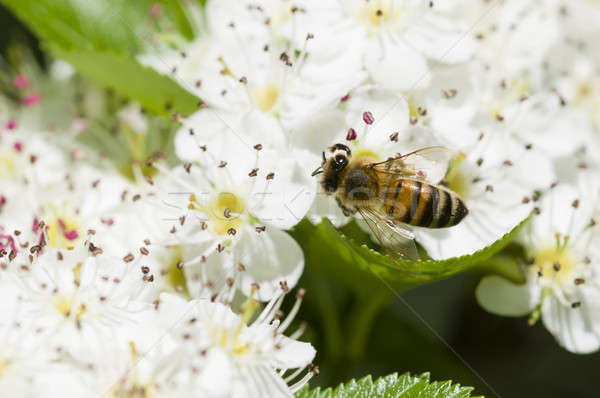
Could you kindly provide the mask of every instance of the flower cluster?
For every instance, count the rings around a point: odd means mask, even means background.
[[[296,290],[296,299],[286,316],[281,309],[284,299],[297,282],[303,267],[302,253],[291,237],[271,225],[287,228],[292,224],[284,219],[269,219],[263,208],[277,199],[259,199],[252,184],[227,182],[226,175],[215,172],[214,179],[201,178],[197,166],[187,172],[206,188],[207,197],[183,195],[187,215],[175,216],[160,193],[174,194],[172,187],[180,181],[173,171],[168,178],[143,176],[142,165],[132,164],[133,182],[106,167],[97,168],[83,148],[65,140],[26,113],[35,106],[43,110],[47,102],[12,107],[7,101],[0,110],[3,125],[0,135],[0,290],[2,309],[0,329],[6,341],[0,352],[0,390],[4,396],[27,396],[188,397],[290,397],[319,370],[311,364],[316,352],[310,344],[297,341],[307,327],[294,321],[305,293],[303,289]],[[128,106],[118,113],[120,120],[139,134],[147,134],[148,123],[137,106]],[[227,192],[240,192],[238,197],[209,192],[212,183],[222,183]],[[24,90],[24,76],[14,80],[16,89]],[[249,212],[245,210],[245,199],[256,198]],[[75,135],[81,130],[77,123],[66,133]],[[199,223],[200,213],[213,217]],[[224,251],[222,258],[213,254]],[[282,253],[274,262],[275,252]]]
[[[202,6],[184,2],[197,37],[190,41],[164,31],[149,39],[137,61],[172,79],[200,100],[193,114],[173,113],[178,129],[172,141],[175,162],[163,150],[129,163],[119,172],[106,161],[110,154],[92,155],[74,140],[94,122],[73,114],[60,132],[39,122],[48,99],[37,92],[35,80],[18,73],[9,81],[12,99],[0,97],[0,307],[0,331],[7,341],[0,349],[0,396],[204,397],[291,397],[319,370],[312,363],[316,353],[312,345],[298,340],[308,326],[295,320],[306,291],[296,286],[306,265],[302,246],[288,233],[304,218],[317,225],[325,216],[337,227],[352,221],[324,191],[311,172],[322,162],[323,150],[342,142],[356,155],[380,161],[428,146],[445,146],[454,154],[438,184],[459,194],[470,213],[457,227],[436,229],[413,227],[414,239],[433,261],[461,257],[489,247],[523,223],[515,240],[522,254],[501,256],[521,274],[520,285],[499,275],[484,276],[474,293],[484,309],[503,316],[528,316],[532,324],[540,319],[563,347],[579,354],[600,349],[600,235],[600,163],[596,154],[600,147],[600,61],[597,56],[599,6],[591,1],[531,0],[484,1],[338,0],[207,0]],[[157,134],[140,104],[128,103],[111,112],[111,122],[123,127],[134,153]],[[54,78],[71,85],[72,69],[61,61],[49,68]],[[161,28],[161,7],[152,4],[148,17]],[[284,298],[295,294],[294,304],[284,305]]]
[[[321,152],[338,141],[348,145],[354,153],[380,160],[430,145],[444,145],[457,153],[441,182],[464,198],[470,214],[460,225],[449,229],[414,228],[416,240],[434,260],[471,254],[502,238],[532,213],[530,225],[521,235],[532,229],[542,234],[519,238],[528,258],[520,264],[531,292],[527,297],[508,293],[505,280],[495,275],[484,279],[476,293],[484,308],[507,316],[533,312],[532,319],[542,316],[548,328],[569,351],[592,351],[600,347],[593,321],[588,322],[586,300],[568,297],[583,290],[597,291],[588,275],[600,264],[593,254],[594,243],[579,247],[577,256],[568,254],[577,241],[593,242],[596,231],[593,209],[553,212],[548,204],[594,203],[596,192],[587,187],[589,198],[563,199],[564,191],[578,188],[575,180],[597,180],[597,160],[593,155],[600,142],[594,104],[598,105],[598,64],[593,51],[599,33],[588,24],[600,11],[592,2],[569,4],[560,1],[432,2],[390,0],[337,2],[308,0],[299,2],[268,1],[249,4],[232,1],[208,1],[198,26],[202,33],[196,40],[173,49],[159,39],[151,44],[165,49],[148,53],[139,60],[172,78],[203,100],[197,113],[181,118],[183,125],[176,138],[177,155],[186,162],[187,176],[181,171],[180,191],[205,194],[203,203],[197,195],[185,197],[178,206],[189,214],[201,215],[217,240],[216,249],[228,252],[226,270],[238,261],[237,246],[248,254],[246,224],[258,232],[291,227],[305,215],[315,223],[325,216],[338,226],[348,221],[332,199],[326,197],[306,174],[320,163]],[[582,218],[585,229],[546,228],[558,220]],[[211,242],[207,251],[197,251],[194,256],[213,262],[215,242],[200,236],[194,242]],[[217,183],[210,169],[218,167],[228,171]],[[263,271],[255,282],[272,281],[273,271]],[[589,338],[566,337],[574,329],[590,334]],[[222,216],[223,210],[241,216],[232,221]],[[290,210],[289,217],[263,195]],[[557,287],[557,281],[569,285],[567,294]],[[288,278],[296,271],[281,268],[280,273]],[[278,254],[272,262],[273,270],[281,263]],[[260,200],[238,192],[243,191],[262,196]],[[269,220],[260,211],[268,208]],[[247,295],[251,280],[243,288]]]

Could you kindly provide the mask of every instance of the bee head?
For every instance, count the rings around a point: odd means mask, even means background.
[[[341,174],[348,164],[351,157],[351,151],[349,147],[341,143],[337,143],[330,147],[329,150],[332,154],[328,159],[323,151],[323,159],[320,167],[315,170],[311,175],[314,176],[323,173],[321,181],[324,190],[328,193],[333,193],[337,190]]]

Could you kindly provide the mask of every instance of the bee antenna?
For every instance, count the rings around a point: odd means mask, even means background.
[[[322,154],[322,164],[323,166],[326,162],[326,158],[325,151],[323,151]]]
[[[311,173],[311,177],[313,177],[324,172],[324,169],[323,171],[322,166],[319,166],[318,168]]]

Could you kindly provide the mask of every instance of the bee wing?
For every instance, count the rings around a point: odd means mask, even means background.
[[[357,209],[377,239],[388,255],[394,259],[399,259],[407,261],[416,262],[420,259],[418,253],[414,240],[414,235],[411,231],[397,223],[389,217],[374,209],[365,207],[360,207]]]
[[[431,184],[437,184],[442,180],[446,173],[450,161],[455,155],[454,151],[444,147],[438,146],[433,146],[420,149],[416,151],[389,159],[385,161],[372,164],[373,169],[378,173],[389,175],[394,175],[400,178],[409,178],[416,179]]]

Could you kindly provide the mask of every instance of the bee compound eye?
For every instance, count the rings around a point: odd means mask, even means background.
[[[334,169],[338,171],[343,169],[347,164],[348,160],[347,160],[346,156],[342,155],[343,154],[339,154],[335,156],[334,161],[334,165],[333,163]]]

